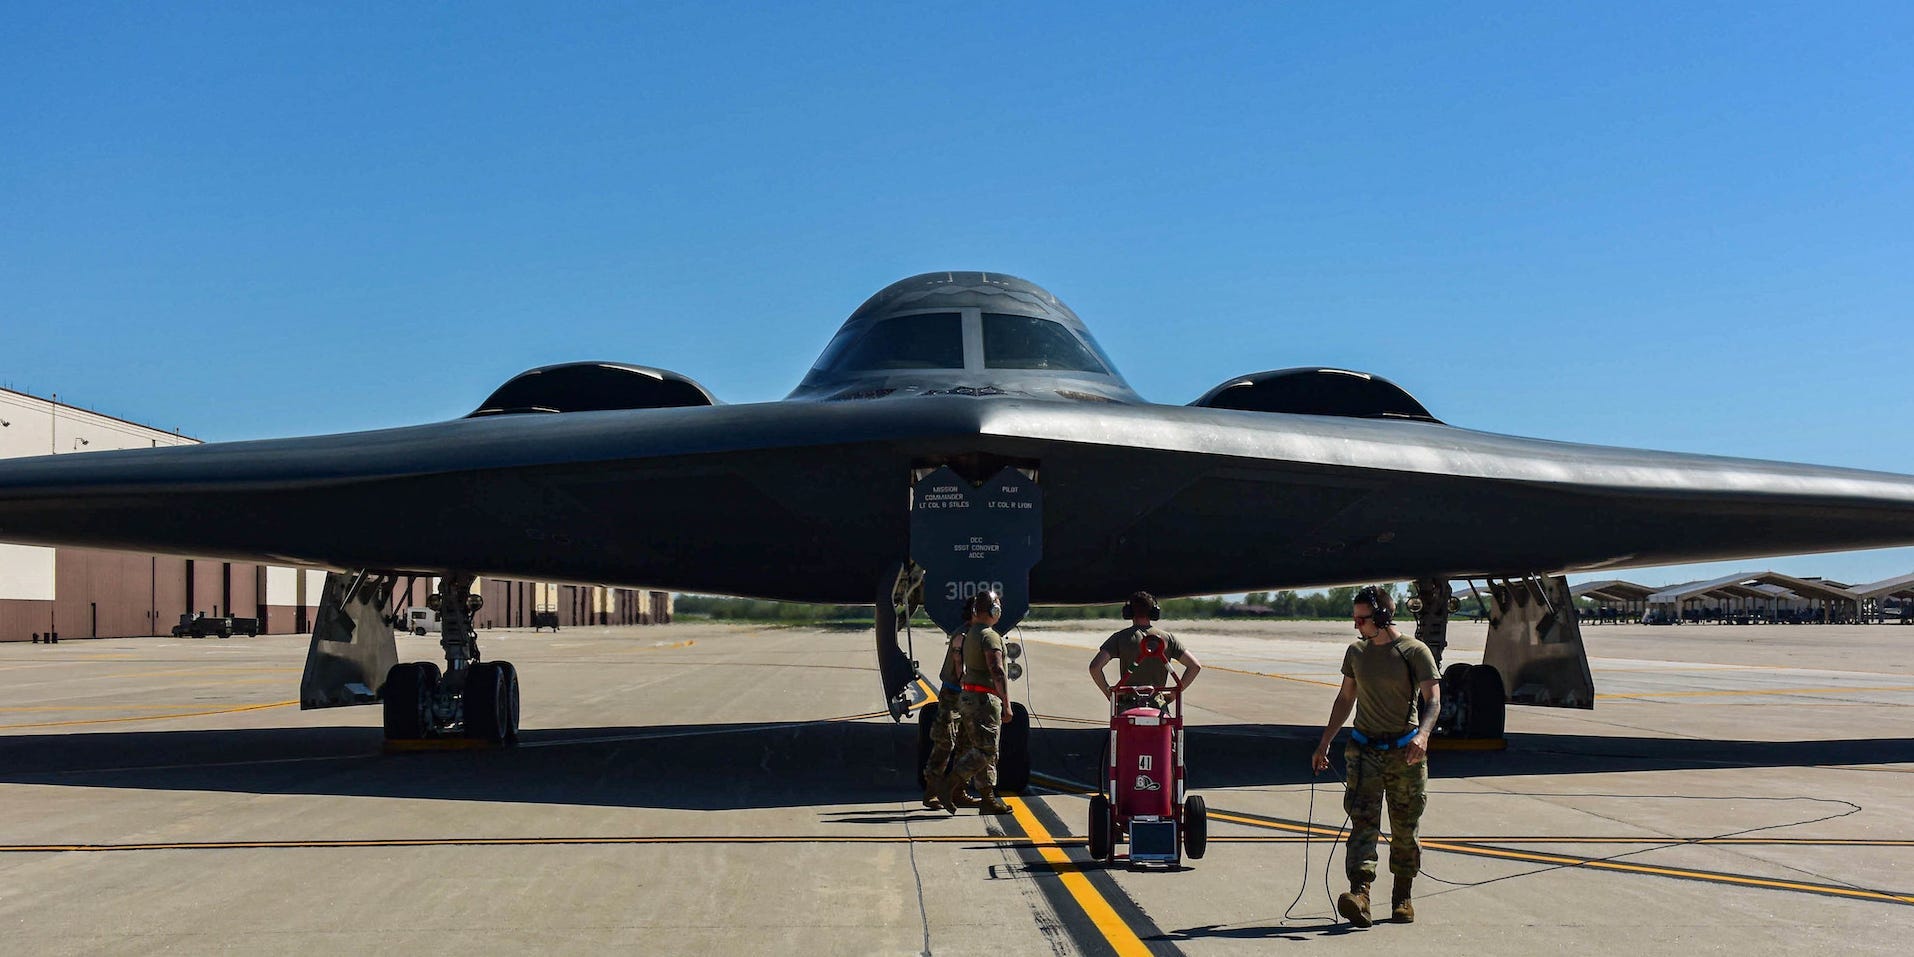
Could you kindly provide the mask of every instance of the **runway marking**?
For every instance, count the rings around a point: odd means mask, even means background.
[[[1122,920],[1076,864],[1064,852],[1020,797],[1005,795],[1004,800],[1011,807],[1014,818],[1027,835],[1036,840],[1033,845],[1046,863],[1050,864],[1063,885],[1119,957],[1148,957],[1150,952],[1134,931]]]
[[[287,707],[299,704],[297,700],[277,702],[208,710],[152,715],[30,723],[0,725],[0,730],[74,726],[162,720],[206,716],[223,715]]]
[[[1213,670],[1236,674],[1276,679],[1340,689],[1340,683],[1334,683],[1277,673],[1271,673],[1231,668],[1218,665],[1206,665],[1204,670]]]
[[[675,650],[690,647],[696,644],[695,639],[689,639],[666,645],[653,645],[627,649],[626,653],[632,654],[656,651]]]
[[[59,712],[108,711],[144,711],[195,708],[201,705],[173,703],[175,704],[117,705],[48,705],[0,707],[0,713],[36,713]]]
[[[1420,841],[1424,848],[1473,856],[1497,858],[1568,867],[1576,867],[1817,894],[1908,905],[1914,905],[1914,896],[1836,885],[1766,879],[1732,873],[1656,866],[1609,860],[1596,860],[1501,848],[1475,842],[1483,839],[1427,838]],[[1314,839],[1320,837],[1342,837],[1345,830],[1211,809],[1208,818],[1259,828],[1279,830]],[[1650,845],[1727,844],[1758,841],[1762,839],[1697,839],[1664,838],[1660,840],[1618,841],[1614,843],[1638,843]],[[1082,795],[1095,792],[1078,782],[1043,774],[1033,774],[1032,779],[1060,783]],[[1497,843],[1540,843],[1516,838],[1497,838]],[[1878,846],[1914,846],[1914,841],[1895,841]],[[1285,839],[1284,843],[1304,840],[1302,836]],[[1844,842],[1830,842],[1828,846],[1850,846]],[[1604,843],[1600,839],[1584,843]],[[1877,846],[1871,844],[1857,844],[1852,846]]]
[[[848,834],[840,835],[647,835],[496,838],[465,837],[437,838],[349,839],[288,841],[202,841],[133,843],[0,845],[0,853],[106,853],[152,851],[182,851],[391,848],[561,846],[568,845],[650,845],[857,844],[973,844],[1030,847],[1079,846],[1086,842],[1081,837],[1055,840],[1010,836],[945,835],[893,836]],[[944,819],[940,816],[925,816],[926,821]]]
[[[317,840],[168,840],[164,842],[125,842],[121,844],[0,844],[0,854],[119,854],[157,850],[353,850],[357,848],[527,848],[531,846],[650,844],[982,844],[1012,848],[1080,848],[1090,841],[1080,836],[1050,836],[981,835],[618,835],[596,836],[525,836],[521,838],[380,838]],[[1914,840],[1843,840],[1836,838],[1723,838],[1716,840],[1686,840],[1685,844],[1752,844],[1756,846],[1829,846],[1833,848],[1909,848]],[[1424,838],[1424,844],[1484,840],[1515,844],[1667,844],[1667,838],[1525,838],[1521,836],[1473,836],[1469,838]],[[1211,844],[1302,844],[1307,840],[1322,840],[1320,835],[1214,835]],[[1914,899],[1884,894],[1886,898],[1914,904]],[[1073,869],[1079,866],[1066,859],[1048,863],[1064,863]]]
[[[1422,848],[1467,855],[1566,867],[1573,867],[1666,877],[1757,888],[1782,890],[1914,906],[1914,896],[1847,886],[1770,879],[1726,872],[1657,866],[1612,860],[1601,860],[1511,849],[1449,839],[1422,839]],[[1210,818],[1251,826],[1314,835],[1341,835],[1344,831],[1210,810]],[[1629,843],[1677,846],[1717,842],[1668,838],[1657,841],[1634,841]],[[1533,843],[1514,839],[1505,843]],[[1730,843],[1731,839],[1721,839],[1718,843]]]
[[[1611,699],[1635,699],[1677,697],[1744,696],[1796,695],[1848,693],[1914,692],[1914,686],[1899,686],[1756,689],[1671,691],[1616,693],[1599,693],[1595,695],[1596,700]]]

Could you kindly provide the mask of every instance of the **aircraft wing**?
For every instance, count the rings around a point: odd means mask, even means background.
[[[889,398],[494,416],[374,432],[133,451],[72,454],[0,461],[0,541],[122,549],[251,561],[567,580],[837,603],[869,602],[873,583],[907,554],[911,468],[970,459],[1036,467],[1044,492],[1044,555],[1030,577],[1034,603],[1109,602],[1144,584],[1162,595],[1215,593],[1357,581],[1565,571],[1914,544],[1914,477],[1834,468],[1610,448],[1493,435],[1426,422],[997,396],[918,395]]]

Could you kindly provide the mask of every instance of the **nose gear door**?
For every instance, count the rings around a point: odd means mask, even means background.
[[[1008,465],[977,487],[947,466],[940,466],[913,484],[911,504],[910,545],[912,560],[924,570],[923,589],[925,608],[933,620],[948,634],[962,630],[963,602],[983,590],[995,590],[1003,597],[1003,614],[995,629],[1007,633],[1029,609],[1028,573],[1042,556],[1042,493],[1033,476]]]

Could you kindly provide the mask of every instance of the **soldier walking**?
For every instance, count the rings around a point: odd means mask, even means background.
[[[974,778],[980,785],[980,814],[993,815],[1010,813],[1010,808],[995,794],[999,736],[1005,715],[1014,715],[1009,706],[1003,639],[993,628],[1002,615],[1002,597],[993,590],[977,593],[971,604],[971,623],[965,635],[958,707],[961,718],[959,752],[950,772],[941,777],[938,788],[945,810],[954,815],[959,805],[957,791]]]
[[[940,680],[935,713],[930,732],[932,746],[922,773],[926,784],[922,802],[926,808],[943,810],[942,779],[948,768],[960,735],[962,720],[959,706],[964,640],[972,620],[971,606],[966,602],[960,631],[950,636],[944,662],[939,674]],[[958,807],[968,808],[978,806],[978,802],[969,796],[967,786],[960,786],[953,791]]]
[[[1354,709],[1355,718],[1350,740],[1344,748],[1347,775],[1344,805],[1350,820],[1345,869],[1351,888],[1337,899],[1337,912],[1357,927],[1371,926],[1370,889],[1376,875],[1377,849],[1385,798],[1391,827],[1389,867],[1392,874],[1391,917],[1404,924],[1415,919],[1410,893],[1420,865],[1419,820],[1425,808],[1428,772],[1426,758],[1430,735],[1440,710],[1440,691],[1434,656],[1425,643],[1400,634],[1393,625],[1394,602],[1385,590],[1366,585],[1354,596],[1352,616],[1360,638],[1346,649],[1341,669],[1343,679],[1311,765],[1318,774],[1328,769],[1328,747]],[[1420,721],[1417,715],[1417,696],[1422,702]]]

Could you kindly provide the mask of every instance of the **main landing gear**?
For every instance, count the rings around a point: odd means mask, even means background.
[[[446,665],[443,671],[433,662],[399,663],[389,670],[382,691],[385,738],[389,740],[413,740],[457,736],[503,746],[517,743],[520,695],[516,669],[508,662],[481,661],[471,615],[481,607],[482,598],[471,593],[473,575],[456,572],[441,579],[439,591],[428,599],[428,605],[439,612]]]

